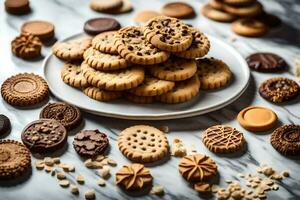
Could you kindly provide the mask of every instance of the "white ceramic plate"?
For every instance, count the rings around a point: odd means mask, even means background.
[[[233,80],[229,86],[220,90],[207,91],[202,91],[195,97],[191,100],[187,102],[179,104],[165,104],[161,103],[147,104],[135,104],[123,99],[110,102],[99,102],[88,97],[80,91],[65,84],[60,77],[60,70],[63,64],[64,63],[51,54],[44,60],[44,75],[49,85],[50,90],[57,98],[74,105],[88,112],[99,115],[104,116],[126,119],[143,120],[157,120],[190,117],[211,112],[226,106],[239,98],[246,89],[248,85],[250,74],[247,64],[239,53],[229,45],[214,37],[208,36],[211,43],[211,48],[208,56],[215,57],[224,61],[230,68],[234,75]],[[65,39],[65,41],[82,36],[81,33]]]

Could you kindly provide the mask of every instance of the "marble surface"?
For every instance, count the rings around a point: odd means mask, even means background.
[[[276,200],[283,199],[295,200],[300,198],[300,162],[299,157],[286,158],[273,149],[269,142],[271,131],[261,134],[255,134],[247,131],[241,127],[235,119],[238,112],[243,108],[250,105],[261,105],[271,108],[277,113],[280,122],[277,124],[300,124],[300,115],[299,98],[287,103],[279,105],[270,104],[258,95],[257,87],[260,82],[270,77],[283,76],[294,79],[294,59],[299,59],[300,51],[300,29],[299,25],[300,3],[295,0],[267,0],[261,1],[265,6],[267,10],[281,17],[284,22],[283,26],[269,33],[265,38],[257,39],[251,39],[235,36],[230,30],[230,26],[208,20],[200,15],[200,7],[206,2],[202,0],[190,0],[197,13],[197,18],[186,21],[205,32],[227,41],[234,37],[235,41],[230,43],[245,57],[251,53],[259,51],[269,51],[281,55],[290,65],[289,71],[281,74],[265,74],[252,72],[250,85],[243,96],[232,104],[220,110],[204,115],[186,119],[163,121],[131,121],[106,118],[83,113],[84,123],[80,128],[89,129],[98,129],[108,134],[111,143],[109,155],[118,162],[118,166],[112,169],[112,175],[121,165],[129,162],[119,151],[116,146],[116,138],[121,130],[131,125],[143,123],[158,126],[168,126],[170,130],[168,137],[170,144],[174,138],[181,138],[187,146],[194,146],[198,152],[211,156],[216,162],[219,168],[219,184],[224,187],[226,179],[236,179],[237,173],[247,173],[254,172],[256,167],[261,163],[271,164],[276,170],[288,170],[292,176],[279,183],[279,191],[268,193],[268,199]],[[24,16],[13,16],[4,12],[2,0],[0,7],[0,45],[0,83],[10,76],[20,72],[33,72],[42,75],[42,58],[31,62],[24,61],[13,56],[10,51],[10,42],[18,34],[20,26],[27,20],[38,19],[48,20],[54,23],[56,28],[56,36],[59,40],[82,31],[83,24],[88,18],[105,15],[90,11],[87,0],[31,0],[32,13]],[[61,156],[62,161],[76,166],[76,172],[67,175],[71,182],[75,183],[75,174],[83,174],[86,178],[86,184],[80,187],[80,197],[73,196],[68,189],[62,189],[54,178],[44,172],[33,170],[31,175],[27,181],[12,187],[0,187],[0,200],[19,199],[28,199],[32,200],[47,199],[65,200],[70,199],[82,199],[84,191],[90,188],[95,188],[97,199],[132,199],[135,194],[127,194],[115,186],[114,175],[107,181],[107,187],[101,188],[96,185],[97,175],[95,171],[85,168],[82,161],[72,148],[73,132],[68,139],[69,145]],[[239,155],[225,156],[216,155],[208,151],[201,141],[201,133],[208,127],[217,124],[229,124],[241,130],[244,134],[247,144],[247,150]],[[164,186],[166,194],[161,199],[202,199],[181,176],[176,168],[180,159],[172,157],[156,165],[150,165],[149,167],[154,178],[154,183]],[[12,123],[12,131],[6,138],[20,140],[20,134],[25,125],[38,118],[41,107],[27,108],[17,108],[9,105],[1,99],[0,104],[0,112],[8,116]],[[166,1],[160,0],[132,0],[135,9],[132,13],[115,16],[123,26],[133,24],[132,18],[137,11],[145,9],[158,9]],[[137,198],[150,199],[155,199],[159,197],[147,195]],[[50,47],[43,49],[43,56],[48,55]],[[50,102],[58,101],[54,97],[50,97]]]

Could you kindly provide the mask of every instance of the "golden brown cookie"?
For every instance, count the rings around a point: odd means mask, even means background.
[[[235,6],[244,6],[252,4],[258,1],[256,0],[223,0],[224,3]]]
[[[239,19],[232,23],[231,27],[232,31],[239,35],[249,37],[260,37],[264,35],[268,32],[268,27],[263,23],[257,20],[253,19],[249,19],[245,18],[247,19]]]
[[[121,97],[122,95],[122,93],[121,92],[109,91],[102,90],[96,87],[90,87],[92,86],[88,87],[83,90],[84,94],[91,98],[96,100],[99,101],[109,101],[117,99]]]
[[[194,189],[201,194],[206,194],[211,192],[212,190],[211,185],[208,183],[203,182],[199,182],[195,184],[194,185]]]
[[[213,9],[220,10],[220,11],[224,10],[224,3],[222,1],[218,0],[209,0],[208,3],[208,5],[212,7]]]
[[[90,47],[85,51],[83,56],[86,63],[91,67],[97,70],[106,71],[116,70],[121,69],[127,68],[129,64],[126,60],[119,55],[114,55],[100,52],[92,47]]]
[[[205,146],[211,151],[215,153],[230,153],[238,151],[242,149],[244,145],[245,141],[244,138],[243,133],[232,127],[227,125],[216,125],[209,128],[204,132],[202,136],[202,140]]]
[[[181,174],[187,181],[192,182],[199,182],[206,181],[210,179],[217,174],[217,166],[215,162],[209,157],[205,155],[200,154],[196,154],[194,155],[190,155],[186,156],[181,159],[178,167]]]
[[[139,12],[135,15],[134,20],[135,22],[139,24],[142,24],[147,22],[151,19],[158,16],[161,16],[162,14],[153,10],[144,10]]]
[[[241,17],[254,17],[259,15],[263,12],[263,8],[262,4],[258,2],[253,2],[255,3],[245,6],[238,6],[238,7],[227,4],[224,4],[223,8],[224,10],[225,11],[231,14]]]
[[[67,64],[64,64],[61,70],[61,77],[63,81],[64,82],[69,85],[73,87],[80,88],[84,88],[88,86],[87,80],[86,79],[83,75],[80,68],[81,68],[81,65],[79,64],[65,63]]]
[[[204,89],[217,89],[223,87],[229,83],[231,79],[232,74],[228,66],[222,61],[217,59],[211,58],[205,58],[203,59],[199,59],[197,60],[198,66],[197,74],[201,83],[201,88]]]
[[[221,10],[218,10],[214,8],[210,5],[207,4],[202,7],[201,11],[204,16],[212,20],[220,22],[233,22],[236,18],[236,16],[229,13],[225,12]]]
[[[91,39],[86,37],[84,38],[83,38],[72,40],[65,42],[59,42],[55,44],[52,48],[52,51],[55,56],[63,60],[68,61],[79,60],[83,58],[83,53],[84,55],[85,50],[89,48],[91,44]]]
[[[137,87],[130,90],[129,92],[137,96],[156,96],[160,95],[169,91],[174,87],[175,83],[170,81],[162,80],[150,76],[146,76],[143,83]]]
[[[115,9],[122,7],[123,3],[123,1],[121,0],[111,0],[107,1],[103,0],[91,0],[90,4],[90,8],[96,11],[100,12],[104,12],[108,10]]]
[[[188,4],[184,2],[172,2],[164,5],[161,9],[162,14],[169,17],[173,17],[175,18],[182,19],[191,18],[195,16],[195,12],[193,8],[193,7]]]
[[[150,65],[164,62],[168,59],[170,54],[157,48],[147,41],[145,37],[141,27],[134,26],[130,26],[120,29],[118,32],[115,36],[115,44],[117,48],[118,53],[124,58],[130,62],[133,63],[137,64]]]
[[[179,52],[184,51],[189,48],[193,40],[192,34],[188,26],[178,19],[174,18],[159,16],[154,18],[147,22],[144,28],[144,34],[147,40],[155,46],[160,49],[170,52]]]
[[[158,100],[162,102],[169,103],[179,103],[187,101],[191,99],[199,93],[200,83],[198,76],[193,76],[193,77],[189,79],[184,81],[176,82],[175,85],[171,91],[161,95],[157,97]]]
[[[155,65],[149,67],[149,71],[151,75],[158,78],[163,80],[174,81],[180,81],[185,80],[190,78],[196,73],[197,69],[197,64],[195,60],[191,60],[175,57],[170,57],[166,62]]]
[[[191,45],[186,51],[175,53],[174,54],[179,57],[188,59],[192,59],[201,57],[205,56],[208,52],[210,48],[210,43],[208,39],[205,35],[205,34],[194,28],[190,28],[193,36],[193,40]]]
[[[121,132],[118,138],[118,146],[121,152],[129,159],[135,162],[139,162],[144,163],[153,162],[161,159],[167,155],[169,151],[169,147],[167,138],[165,134],[161,131],[154,127],[145,125],[138,125],[127,128]]]
[[[81,69],[85,78],[87,79],[88,83],[98,88],[113,91],[118,91],[127,90],[136,87],[143,82],[144,78],[144,69],[141,67],[135,66],[126,69],[109,72],[96,71],[96,70],[92,68],[87,64],[82,62]]]
[[[155,101],[155,97],[151,96],[137,96],[133,94],[129,93],[125,93],[124,95],[126,99],[134,103],[143,104],[149,104],[154,102]]]
[[[111,54],[118,54],[116,46],[114,44],[114,37],[117,32],[118,31],[106,31],[108,32],[103,32],[94,37],[92,41],[92,46],[93,48],[98,50],[101,52]]]
[[[4,100],[8,103],[12,105],[19,106],[28,106],[33,105],[39,103],[47,98],[49,94],[49,91],[47,83],[43,78],[38,75],[36,75],[32,73],[23,73],[15,75],[9,78],[4,81],[1,87],[1,94]]]
[[[145,168],[145,166],[141,164],[133,163],[135,164],[130,164],[122,166],[122,168],[117,171],[116,176],[116,184],[122,187],[127,190],[140,190],[152,184],[152,179],[153,179],[148,168]]]
[[[52,39],[54,36],[54,26],[52,23],[45,21],[40,20],[36,20],[34,21],[28,21],[23,24],[21,28],[21,32],[24,33],[28,33],[37,36],[40,40],[44,41],[48,41]]]

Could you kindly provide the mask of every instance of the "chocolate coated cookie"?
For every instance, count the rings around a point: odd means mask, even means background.
[[[281,57],[275,54],[271,53],[254,53],[247,57],[246,60],[248,64],[249,67],[254,70],[264,72],[269,72],[280,71],[286,69],[288,65],[287,64],[285,60]]]
[[[84,31],[89,34],[92,35],[96,35],[103,32],[115,30],[119,30],[121,27],[120,23],[116,20],[112,18],[94,18],[85,22],[84,27]]]
[[[0,136],[9,132],[11,128],[11,124],[9,118],[4,115],[1,114],[0,117]]]

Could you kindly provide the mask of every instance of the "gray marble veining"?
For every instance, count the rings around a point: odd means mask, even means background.
[[[116,146],[116,138],[121,130],[131,125],[143,123],[158,126],[169,126],[170,130],[168,137],[170,142],[175,138],[181,138],[187,146],[195,146],[197,151],[208,155],[215,159],[219,168],[219,183],[224,187],[226,179],[237,179],[236,174],[254,172],[256,167],[261,163],[267,163],[271,165],[277,170],[288,170],[291,176],[280,183],[279,191],[269,192],[268,198],[273,200],[288,199],[293,200],[300,199],[300,162],[299,157],[293,158],[286,158],[275,151],[269,143],[270,131],[264,134],[255,134],[247,131],[241,127],[235,119],[238,112],[243,108],[250,105],[261,105],[273,109],[277,114],[281,124],[300,124],[300,115],[299,98],[287,103],[279,105],[271,104],[262,99],[257,92],[258,84],[267,78],[277,76],[283,76],[295,79],[293,61],[300,56],[300,3],[296,0],[267,0],[261,1],[267,10],[281,17],[284,22],[283,26],[271,32],[264,38],[251,39],[236,36],[231,32],[229,24],[223,24],[211,21],[203,17],[200,13],[200,7],[204,4],[205,0],[190,0],[197,13],[197,18],[186,21],[205,32],[227,41],[233,36],[237,39],[233,42],[229,42],[245,57],[251,53],[259,51],[269,51],[281,55],[290,65],[289,72],[278,74],[265,74],[252,72],[250,85],[245,93],[234,103],[218,111],[197,117],[175,120],[143,122],[112,119],[84,113],[84,129],[98,129],[108,134],[111,144],[109,155],[118,162],[118,166],[112,169],[112,175],[121,165],[129,162],[119,151]],[[20,60],[12,55],[10,49],[10,43],[13,38],[18,35],[19,29],[23,22],[27,20],[38,19],[48,20],[54,23],[56,28],[56,36],[59,40],[82,31],[83,22],[92,17],[105,16],[89,9],[88,0],[31,0],[32,11],[29,15],[21,16],[12,16],[4,12],[3,1],[0,6],[0,71],[0,84],[9,76],[21,72],[33,72],[42,75],[42,59],[31,62]],[[64,162],[76,165],[76,172],[67,176],[75,184],[75,174],[83,174],[86,178],[86,184],[80,187],[81,196],[75,197],[66,189],[62,189],[50,175],[33,169],[32,174],[27,181],[12,187],[0,187],[0,200],[21,199],[39,200],[50,199],[64,200],[69,199],[80,199],[87,188],[95,188],[97,199],[133,199],[132,194],[127,194],[114,185],[114,176],[107,181],[107,187],[101,188],[96,185],[97,175],[95,171],[85,168],[82,161],[72,148],[72,133],[68,139],[69,145],[61,157]],[[245,152],[234,156],[221,156],[212,153],[205,148],[201,141],[201,134],[208,126],[219,124],[229,124],[243,131],[247,142],[247,148]],[[171,157],[161,164],[149,167],[154,178],[154,184],[164,185],[166,193],[162,199],[202,199],[181,176],[177,169],[179,159]],[[7,138],[20,140],[20,133],[26,124],[38,118],[41,107],[30,109],[22,109],[10,106],[1,99],[0,104],[0,112],[8,116],[12,123],[12,132]],[[135,10],[131,13],[114,16],[120,21],[123,26],[133,24],[132,16],[139,10],[148,9],[159,9],[165,0],[132,0]],[[136,198],[148,199],[155,199],[159,197],[148,195]],[[45,57],[50,51],[50,47],[42,49]],[[53,96],[50,101],[58,101]]]

